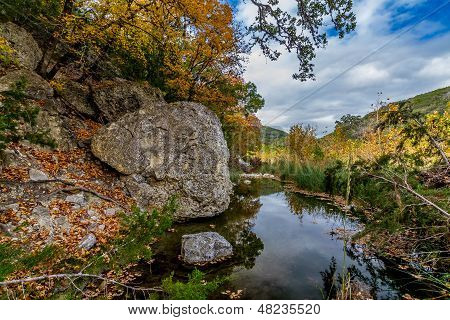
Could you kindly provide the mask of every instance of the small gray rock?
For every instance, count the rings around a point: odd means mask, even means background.
[[[214,262],[229,257],[233,254],[233,249],[230,243],[226,239],[216,232],[202,232],[202,233],[183,235],[182,238],[182,245],[181,254],[184,261],[189,264],[205,264]]]
[[[69,222],[68,218],[64,216],[62,216],[55,219],[55,224],[64,232],[69,232],[71,228],[71,224]]]
[[[251,183],[251,181],[249,180],[244,180],[243,183],[247,185],[250,185]]]
[[[32,168],[29,171],[30,180],[33,181],[42,181],[49,180],[49,178],[47,174],[42,171]]]
[[[4,206],[0,208],[0,211],[4,211],[11,210],[15,212],[17,212],[18,211],[20,207],[18,203],[15,203],[11,204]]]
[[[82,206],[86,205],[87,202],[85,197],[83,193],[78,193],[80,194],[70,195],[65,198],[65,201],[72,203],[76,205]]]
[[[53,232],[53,227],[54,221],[50,214],[50,212],[48,208],[41,206],[37,206],[32,210],[32,214],[33,218],[37,220],[38,226],[40,229],[44,229]]]
[[[97,240],[94,234],[91,233],[87,235],[80,241],[79,248],[83,248],[84,249],[89,250],[93,248],[97,242]]]
[[[104,210],[105,215],[109,216],[113,216],[118,212],[121,210],[118,208],[109,208]]]

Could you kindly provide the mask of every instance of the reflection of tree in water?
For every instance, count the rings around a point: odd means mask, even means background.
[[[324,299],[331,299],[335,298],[337,294],[336,279],[336,261],[335,257],[332,257],[329,265],[327,269],[323,271],[320,272],[322,278],[323,284],[323,293]]]
[[[262,252],[264,248],[264,244],[260,238],[258,238],[256,234],[248,229],[244,229],[241,233],[238,238],[238,242],[236,242],[235,247],[235,254],[238,264],[242,264],[246,269],[251,269],[255,264],[256,257],[258,257]]]
[[[336,209],[336,208],[330,205],[325,205],[324,201],[320,201],[312,197],[303,196],[296,193],[290,192],[285,192],[285,197],[288,204],[291,212],[298,216],[301,221],[304,214],[314,217],[321,217],[329,219],[341,219],[342,217],[340,213]]]
[[[234,259],[236,263],[243,266],[248,269],[253,267],[257,256],[261,254],[264,248],[264,245],[262,241],[251,229],[254,225],[254,220],[262,205],[257,194],[253,196],[248,194],[245,196],[236,196],[233,200],[228,211],[225,215],[228,217],[226,227],[226,233],[229,235],[228,240],[234,245]]]
[[[373,299],[382,298],[398,298],[401,285],[392,280],[392,275],[389,277],[389,272],[381,261],[374,257],[367,256],[354,245],[348,245],[345,250],[350,264],[345,270],[345,274],[337,273],[337,265],[336,258],[332,257],[327,269],[320,272],[322,278],[324,299],[334,299],[341,288],[343,276],[349,275],[353,284],[358,283],[359,287],[367,289]]]

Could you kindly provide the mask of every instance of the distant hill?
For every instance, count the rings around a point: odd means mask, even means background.
[[[262,141],[266,144],[271,144],[276,141],[285,138],[288,134],[284,131],[270,127],[264,125],[261,129],[261,135]]]
[[[393,103],[401,103],[403,102],[409,104],[416,113],[427,114],[435,111],[442,112],[450,105],[450,87],[438,89],[427,93],[421,94],[411,98],[396,102],[390,102]],[[360,137],[364,132],[372,130],[376,124],[376,111],[367,114],[359,119],[355,119],[350,123],[347,124],[346,129],[350,136],[354,138]],[[329,133],[321,138],[326,140],[333,133]],[[381,115],[386,107],[380,109],[380,113]]]
[[[450,101],[450,87],[447,87],[439,89],[427,93],[421,94],[416,96],[399,102],[406,102],[412,106],[414,112],[425,114],[430,113],[435,111],[442,112],[444,111]],[[375,117],[375,112],[371,112],[363,117],[363,119],[369,119]]]

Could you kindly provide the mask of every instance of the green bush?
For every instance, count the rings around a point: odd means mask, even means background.
[[[176,198],[172,197],[164,207],[160,210],[155,209],[150,212],[134,207],[130,215],[121,214],[122,223],[121,230],[121,237],[112,244],[115,249],[114,254],[106,259],[102,254],[93,258],[87,271],[93,273],[98,273],[108,269],[120,270],[120,268],[129,264],[143,259],[150,260],[152,256],[150,245],[157,237],[162,235],[166,230],[170,228],[173,222],[173,215],[177,208]]]
[[[210,282],[204,281],[204,274],[200,271],[194,268],[194,271],[190,274],[187,282],[185,283],[178,281],[174,282],[173,277],[173,273],[167,278],[162,281],[162,286],[164,291],[168,296],[169,299],[174,300],[203,300],[207,299],[210,294],[216,290],[217,290],[224,280],[217,278]]]

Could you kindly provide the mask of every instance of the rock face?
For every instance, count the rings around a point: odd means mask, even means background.
[[[98,109],[101,111],[102,115],[106,120],[111,121],[117,120],[121,116],[129,112],[132,112],[150,104],[159,103],[163,103],[164,102],[161,91],[154,88],[145,83],[140,83],[117,78],[113,80],[106,80],[101,82],[92,88],[93,94],[93,100]]]
[[[191,234],[182,236],[182,245],[181,254],[184,261],[189,264],[205,264],[219,261],[229,257],[233,254],[233,249],[230,243],[218,233],[214,232],[202,232],[204,233]]]
[[[71,107],[81,114],[93,117],[96,115],[96,111],[92,106],[89,101],[89,89],[88,87],[74,81],[69,80],[63,84],[63,88],[58,92],[65,103],[69,104]]]
[[[11,86],[21,79],[23,79],[26,81],[25,94],[27,98],[39,100],[52,98],[54,93],[52,87],[41,77],[37,74],[32,71],[25,69],[21,69],[10,72],[4,76],[0,78],[0,92],[4,92],[10,90]]]
[[[43,56],[43,53],[34,39],[26,30],[10,22],[0,24],[0,36],[6,39],[8,43],[12,48],[15,52],[15,57],[20,65],[25,68],[32,70],[35,70]]]
[[[94,155],[126,176],[124,181],[129,191],[142,207],[164,205],[171,195],[177,195],[179,206],[176,218],[180,220],[217,215],[225,210],[229,204],[232,185],[229,176],[228,164],[229,154],[219,120],[212,111],[199,104],[183,102],[174,104],[156,103],[150,104],[140,110],[126,114],[118,120],[101,129],[93,138],[91,147]]]

